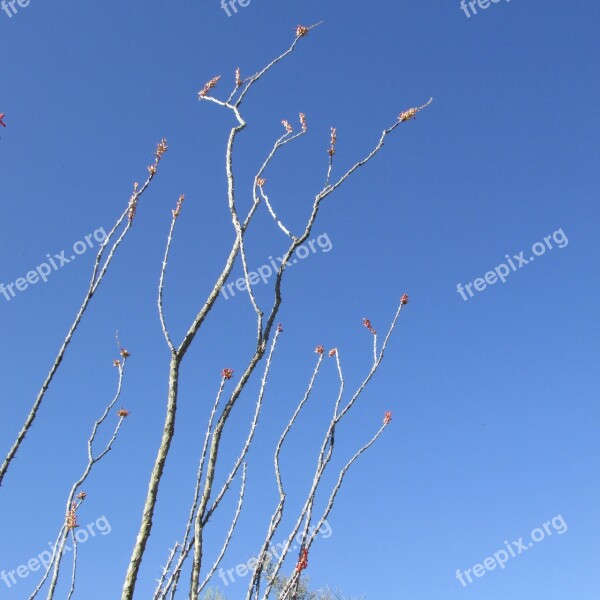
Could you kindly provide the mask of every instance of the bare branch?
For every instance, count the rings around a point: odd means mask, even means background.
[[[430,105],[433,99],[431,97],[428,102],[419,107],[411,109],[401,114],[393,125],[383,131],[378,143],[372,151],[365,157],[356,163],[342,176],[338,180],[334,185],[326,185],[318,195],[322,199],[328,196],[339,187],[358,169],[366,164],[380,151],[384,144],[385,138],[401,124],[414,117],[416,113]]]
[[[250,78],[248,82],[244,88],[235,104],[239,106],[251,87],[255,83],[275,65],[293,52],[300,39],[306,35],[311,30],[317,27],[323,23],[322,21],[308,27],[305,27],[300,30],[301,25],[296,30],[296,36],[291,46],[284,52],[272,61],[259,72]]]
[[[73,563],[71,579],[71,584],[69,592],[66,600],[71,600],[75,590],[76,577],[77,559],[77,540],[71,529],[71,535],[73,546]]]
[[[158,308],[161,327],[166,341],[172,353],[174,353],[175,349],[168,332],[166,325],[163,306],[163,293],[164,279],[167,266],[170,249],[176,220],[181,211],[182,204],[184,200],[184,195],[180,195],[176,208],[172,212],[172,219],[170,228],[165,249],[165,252],[160,274],[158,293]]]
[[[274,336],[267,358],[253,417],[248,435],[243,447],[229,475],[216,498],[209,509],[207,510],[215,474],[216,460],[212,460],[216,455],[223,427],[228,417],[224,416],[227,409],[224,409],[213,434],[213,439],[204,490],[195,521],[194,552],[190,596],[191,600],[197,600],[199,578],[202,556],[202,533],[211,516],[217,508],[229,487],[249,449],[253,439],[261,410],[266,386],[273,356],[281,330],[279,327]]]
[[[271,517],[269,528],[265,540],[257,557],[257,565],[255,569],[247,591],[246,600],[250,600],[254,591],[258,596],[263,565],[266,558],[268,549],[282,518],[286,495],[284,491],[281,474],[279,458],[282,447],[285,440],[296,420],[300,412],[306,403],[312,391],[323,360],[323,352],[318,350],[323,347],[317,347],[318,359],[307,388],[303,397],[296,408],[291,418],[279,439],[275,450],[274,461],[275,475],[280,498],[279,502]]]
[[[242,481],[237,508],[228,532],[225,541],[219,554],[213,565],[202,584],[199,586],[198,593],[202,591],[218,567],[223,558],[231,540],[240,515],[243,503],[245,489],[247,465],[244,462],[242,473]]]
[[[82,474],[71,488],[66,504],[66,513],[68,518],[76,517],[76,510],[86,498],[86,493],[82,491],[76,496],[77,490],[81,488],[89,476],[94,466],[110,452],[125,418],[129,415],[129,411],[121,408],[118,412],[119,419],[111,437],[102,451],[95,455],[93,446],[100,427],[105,421],[121,395],[124,375],[125,365],[130,353],[117,342],[122,359],[116,360],[114,364],[118,367],[118,378],[116,392],[99,419],[95,422],[87,442],[87,463]],[[71,527],[67,524],[63,524],[54,547],[51,565],[53,569],[47,599],[51,600],[54,596],[59,577],[61,562],[64,554],[65,546],[68,535],[77,525]],[[32,600],[38,594],[47,578],[51,567],[49,566],[40,583],[29,598]],[[74,589],[75,583],[74,575],[76,567],[74,563],[72,585]]]
[[[180,543],[175,543],[172,549],[170,549],[169,554],[166,565],[162,568],[161,577],[157,580],[158,584],[153,596],[153,600],[160,600],[165,597],[166,590],[167,589],[163,590],[163,586],[173,563],[177,551],[180,547]]]
[[[64,357],[71,340],[83,317],[93,296],[101,283],[105,275],[117,249],[132,226],[134,216],[140,198],[149,186],[157,171],[158,165],[162,157],[167,150],[166,140],[162,140],[157,146],[154,163],[148,167],[149,175],[140,189],[136,183],[127,208],[119,217],[97,253],[92,272],[91,280],[83,301],[42,386],[20,432],[18,433],[17,438],[0,467],[0,486],[26,435],[32,426],[45,395]],[[101,266],[103,256],[106,249],[119,228],[126,219],[126,226],[110,249],[103,265]]]
[[[316,494],[327,466],[332,456],[335,428],[342,418],[348,413],[375,373],[380,364],[391,335],[395,327],[402,308],[409,300],[406,295],[401,298],[399,305],[386,336],[380,352],[366,377],[342,411],[338,411],[343,389],[343,374],[341,370],[341,363],[337,360],[341,383],[340,390],[336,403],[333,417],[325,434],[317,462],[313,482],[304,505],[299,515],[295,525],[286,542],[274,569],[274,578],[278,574],[303,521],[304,521],[303,537],[301,545],[301,551],[306,549],[306,540],[312,517],[312,512]],[[268,585],[262,599],[266,600],[272,588],[272,580]],[[337,357],[338,351],[333,349],[329,355]]]
[[[188,555],[191,544],[188,544],[189,537],[193,526],[199,499],[201,485],[204,468],[204,464],[212,427],[218,406],[226,381],[231,377],[233,372],[229,369],[224,369],[222,375],[219,388],[209,418],[206,431],[198,467],[193,500],[190,510],[182,543],[180,544],[181,550],[179,559],[172,575],[165,586],[163,593],[158,599],[165,597],[165,595],[171,588],[171,598],[174,598],[183,564]]]
[[[384,423],[370,441],[358,450],[342,469],[339,474],[337,483],[334,487],[322,516],[309,538],[303,544],[303,548],[308,552],[315,539],[318,532],[330,513],[337,495],[340,489],[346,474],[352,465],[358,458],[362,454],[371,446],[372,446],[382,433],[390,421],[384,420]],[[279,600],[286,600],[290,597],[290,593],[297,588],[301,570],[297,568],[289,582],[283,590]]]

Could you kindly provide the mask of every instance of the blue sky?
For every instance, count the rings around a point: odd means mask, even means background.
[[[325,174],[330,126],[338,128],[337,173],[363,157],[400,112],[434,97],[432,105],[389,137],[381,153],[346,186],[328,199],[313,232],[331,240],[331,251],[313,253],[288,272],[280,318],[284,326],[249,467],[247,503],[224,568],[234,567],[256,553],[277,498],[271,463],[273,444],[301,396],[314,363],[316,343],[341,349],[349,391],[370,368],[371,338],[360,322],[366,316],[383,331],[404,292],[410,296],[379,373],[339,433],[332,473],[376,430],[388,409],[394,420],[378,443],[352,470],[329,520],[333,534],[312,547],[308,574],[314,587],[327,585],[376,600],[415,599],[596,598],[598,588],[597,543],[600,533],[598,467],[598,187],[598,3],[501,1],[467,18],[458,2],[384,3],[253,0],[229,18],[216,0],[168,4],[149,1],[90,3],[33,1],[11,17],[0,11],[0,112],[7,113],[0,134],[0,282],[8,284],[99,228],[108,229],[126,205],[134,181],[143,180],[156,143],[164,136],[171,147],[140,206],[135,223],[76,335],[38,417],[0,491],[0,570],[11,571],[43,551],[61,525],[68,490],[85,464],[85,445],[91,426],[115,391],[115,329],[131,353],[121,404],[132,411],[112,452],[93,473],[79,519],[84,526],[106,516],[111,534],[97,535],[80,547],[78,594],[87,600],[119,597],[162,427],[169,359],[156,311],[156,286],[172,209],[180,193],[187,195],[171,255],[165,294],[167,316],[176,340],[181,338],[219,273],[234,235],[226,207],[223,156],[231,116],[214,105],[197,102],[197,91],[215,74],[224,76],[217,93],[228,93],[236,66],[247,77],[290,44],[296,25],[326,21],[256,87],[242,109],[248,125],[239,140],[235,176],[244,190],[282,129],[280,122],[306,112],[310,133],[287,148],[267,175],[270,196],[290,227],[300,228]],[[253,348],[254,319],[247,298],[221,299],[184,363],[177,433],[161,488],[154,529],[143,563],[136,597],[148,598],[169,546],[180,536],[189,503],[203,428],[223,366],[240,372]],[[84,295],[93,261],[91,250],[9,301],[0,295],[0,454],[6,455]],[[317,444],[334,404],[337,374],[332,360],[284,455],[291,504],[279,541],[311,479]],[[463,587],[455,576],[481,562],[559,515],[567,526]],[[287,241],[263,212],[247,236],[250,261],[256,267],[281,254]],[[458,291],[521,252],[528,260],[535,244],[558,231],[552,249],[464,301]],[[227,426],[221,479],[237,453],[251,414],[258,381],[255,377]],[[9,588],[0,580],[0,599],[25,599],[38,581],[34,572]],[[214,555],[235,500],[235,491],[207,535]],[[244,597],[244,580],[223,589],[230,600]],[[270,288],[261,286],[258,297],[267,302]]]

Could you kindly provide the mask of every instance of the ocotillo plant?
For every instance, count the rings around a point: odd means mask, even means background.
[[[199,90],[198,99],[230,112],[235,121],[227,136],[224,160],[227,189],[227,207],[234,231],[225,264],[208,295],[189,324],[181,340],[176,341],[170,329],[163,299],[171,248],[175,240],[176,223],[185,214],[183,194],[179,196],[173,209],[159,276],[157,306],[162,332],[170,356],[164,426],[152,470],[140,523],[122,589],[122,600],[133,599],[159,498],[159,492],[175,433],[181,366],[239,260],[243,268],[246,295],[256,318],[255,348],[241,370],[226,366],[221,372],[212,408],[206,425],[187,519],[182,522],[183,531],[170,550],[152,598],[159,600],[176,597],[177,593],[198,600],[221,562],[229,546],[245,501],[247,471],[245,462],[255,436],[273,366],[273,358],[284,329],[277,319],[284,299],[283,284],[293,253],[310,237],[324,202],[382,150],[386,138],[430,103],[401,112],[380,135],[373,148],[336,176],[337,129],[331,127],[327,156],[325,181],[313,198],[308,217],[300,230],[286,226],[278,214],[267,184],[275,157],[287,146],[308,132],[308,118],[300,112],[297,132],[289,120],[282,120],[283,130],[253,176],[251,206],[243,212],[238,202],[234,165],[236,141],[248,124],[241,109],[250,92],[309,35],[317,25],[297,27],[291,46],[252,75],[243,78],[240,69],[235,69],[230,93],[222,98],[216,94],[223,83],[220,76],[213,77]],[[315,500],[335,450],[335,434],[379,368],[403,307],[409,302],[406,293],[400,299],[386,332],[381,338],[368,318],[362,322],[372,339],[372,362],[358,387],[347,394],[340,349],[316,346],[314,370],[274,449],[274,482],[279,496],[263,539],[253,546],[257,557],[245,596],[246,600],[266,599],[276,594],[279,600],[291,600],[297,598],[316,535],[329,516],[346,474],[358,458],[373,445],[392,420],[391,412],[384,413],[374,430],[346,461],[328,494],[324,509],[317,512]],[[332,405],[331,417],[322,438],[314,470],[313,481],[276,562],[270,563],[269,548],[283,518],[287,495],[280,459],[282,447],[297,424],[300,412],[307,409],[316,382],[326,361],[335,366],[340,384]],[[135,218],[139,200],[155,176],[160,161],[167,150],[166,140],[160,141],[146,181],[142,186],[135,185],[131,198],[97,253],[89,289],[25,422],[0,469],[1,483],[34,421],[44,397],[91,300]],[[105,422],[120,396],[124,370],[129,352],[119,345],[120,358],[114,362],[119,374],[117,392],[101,417],[94,425],[88,443],[88,463],[69,493],[51,562],[30,598],[37,596],[49,579],[48,599],[54,598],[66,541],[71,536],[76,551],[77,509],[86,496],[82,488],[96,463],[109,453],[128,411],[124,409],[116,411],[119,418],[108,444],[99,452],[92,447],[99,427]],[[262,306],[253,290],[254,282],[248,265],[246,236],[262,206],[289,243],[272,282],[273,300],[268,306]],[[241,450],[222,485],[215,487],[215,476],[225,429],[234,409],[260,366],[262,371],[252,419]],[[205,566],[205,531],[239,474],[240,484],[237,508],[212,565]],[[297,537],[301,539],[294,571],[282,580],[280,573]],[[77,554],[74,550],[69,598],[75,590]]]
[[[257,318],[256,348],[217,416],[225,382],[234,375],[228,368],[223,371],[220,385],[206,431],[189,519],[182,538],[171,550],[154,598],[175,597],[185,559],[192,557],[189,597],[196,600],[218,566],[230,542],[244,498],[246,473],[244,464],[238,507],[218,557],[202,582],[200,578],[203,554],[203,532],[242,465],[253,439],[273,356],[282,327],[274,325],[282,302],[282,284],[287,264],[293,253],[310,235],[324,201],[382,149],[386,137],[428,104],[401,112],[394,123],[383,131],[375,147],[340,176],[332,177],[337,139],[336,128],[331,129],[327,173],[324,185],[314,196],[311,212],[302,231],[294,235],[279,218],[266,192],[266,174],[275,155],[286,145],[307,133],[307,118],[302,112],[299,116],[300,129],[297,134],[288,120],[281,121],[285,131],[276,141],[254,178],[254,202],[243,218],[238,214],[233,166],[234,143],[247,124],[240,110],[244,100],[253,87],[275,66],[287,57],[317,24],[309,27],[298,25],[292,45],[252,76],[242,80],[240,69],[236,70],[232,90],[225,100],[214,95],[221,76],[210,79],[199,92],[199,99],[213,103],[233,113],[236,123],[229,132],[225,153],[229,211],[236,234],[225,267],[178,347],[173,343],[165,321],[162,300],[162,290],[175,223],[180,213],[182,197],[173,213],[159,285],[158,303],[164,337],[171,351],[167,413],[161,442],[151,476],[140,527],[123,588],[122,600],[133,598],[138,573],[152,525],[159,487],[173,436],[178,397],[179,366],[229,276],[239,254],[243,268],[248,296]],[[300,573],[308,566],[309,550],[316,536],[315,529],[309,534],[316,492],[333,452],[335,429],[354,404],[377,370],[402,308],[408,301],[408,296],[403,294],[391,325],[379,349],[377,335],[369,321],[364,322],[373,336],[373,364],[365,379],[347,403],[343,404],[344,378],[338,350],[332,349],[327,354],[336,360],[340,381],[340,387],[332,418],[323,440],[311,489],[274,571],[275,578],[291,548],[293,538],[302,529],[302,540],[296,571],[280,594],[280,600],[293,598],[298,585]],[[291,240],[275,279],[273,304],[265,310],[259,306],[252,288],[245,248],[245,235],[262,200],[279,229]],[[214,496],[214,478],[223,431],[231,412],[257,366],[267,353],[255,414],[245,444],[224,485]],[[326,351],[320,345],[317,349],[318,361],[306,392],[282,434],[275,451],[275,473],[280,499],[273,513],[246,596],[247,600],[260,597],[262,567],[267,549],[281,520],[286,498],[278,458],[283,443],[310,394]],[[351,457],[340,473],[324,512],[317,520],[320,526],[329,514],[347,471],[357,458],[373,444],[391,420],[391,413],[385,413],[382,425],[372,438]],[[273,585],[272,581],[266,584],[262,598],[269,598]]]

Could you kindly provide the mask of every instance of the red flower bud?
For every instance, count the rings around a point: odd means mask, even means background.
[[[372,326],[372,325],[369,319],[365,318],[363,318],[363,323],[366,328],[373,334],[376,334],[376,332]]]

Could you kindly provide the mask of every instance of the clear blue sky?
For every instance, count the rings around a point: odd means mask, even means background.
[[[371,338],[360,322],[364,316],[384,330],[402,293],[411,296],[377,378],[338,434],[336,467],[376,430],[386,409],[393,411],[393,422],[375,448],[356,464],[331,516],[332,535],[312,548],[308,573],[315,588],[327,584],[373,600],[597,599],[599,583],[598,301],[599,151],[598,2],[501,1],[467,18],[457,2],[386,3],[254,0],[229,18],[216,0],[180,3],[145,1],[90,3],[34,0],[11,17],[0,11],[0,106],[7,128],[0,128],[0,282],[8,284],[101,226],[108,229],[127,202],[133,181],[143,179],[157,141],[165,135],[170,144],[158,177],[140,205],[135,224],[75,338],[35,424],[0,491],[0,569],[13,570],[43,550],[62,522],[66,493],[84,465],[86,436],[114,390],[115,329],[132,354],[121,403],[132,412],[113,451],[93,474],[79,519],[83,526],[104,515],[113,529],[81,545],[78,597],[93,600],[119,597],[162,427],[169,360],[156,312],[156,285],[172,208],[180,192],[187,195],[169,267],[165,305],[176,340],[184,332],[221,268],[233,235],[224,198],[223,153],[231,115],[197,99],[197,91],[214,75],[222,74],[228,92],[236,66],[246,77],[290,44],[297,23],[326,22],[256,88],[243,109],[249,126],[240,138],[236,177],[246,186],[286,119],[305,111],[310,133],[285,152],[267,176],[274,204],[292,227],[302,224],[325,171],[330,125],[338,128],[337,172],[360,158],[401,111],[435,97],[432,106],[394,133],[379,156],[325,206],[314,234],[328,234],[333,249],[313,254],[288,273],[280,319],[285,325],[250,466],[247,505],[224,566],[233,567],[254,554],[277,500],[271,465],[272,446],[303,390],[319,343],[340,348],[352,390],[369,367]],[[180,535],[192,489],[203,423],[223,366],[240,372],[253,346],[254,319],[246,297],[220,301],[184,364],[178,426],[136,597],[148,598],[169,546]],[[94,256],[90,251],[8,302],[0,295],[0,453],[3,457],[23,421],[84,294]],[[316,395],[284,455],[290,492],[298,497],[310,483],[316,444],[334,402],[335,368],[330,361]],[[560,514],[568,527],[463,587],[455,576],[492,555]],[[520,252],[529,260],[532,246],[561,229],[567,240],[516,271],[465,301],[457,291]],[[253,266],[283,252],[285,237],[261,214],[248,238]],[[254,398],[250,392],[242,399],[226,431],[222,478],[245,433]],[[23,600],[38,581],[33,573],[10,589],[0,580],[0,598]],[[208,537],[214,557],[223,522],[218,518]],[[224,589],[230,600],[242,599],[246,580]],[[234,507],[229,501],[220,516],[225,519]]]

